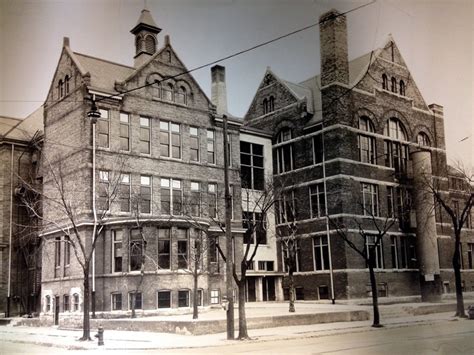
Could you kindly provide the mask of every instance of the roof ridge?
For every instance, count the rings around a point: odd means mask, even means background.
[[[104,59],[97,57],[81,53],[77,52],[72,52],[76,55],[78,55],[101,61],[103,62],[107,62],[107,63],[120,66],[131,69],[135,69],[134,67],[130,66],[120,63],[114,62],[110,60]]]

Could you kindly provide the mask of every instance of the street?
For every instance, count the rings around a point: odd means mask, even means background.
[[[127,350],[126,354],[198,354],[221,353],[242,354],[246,353],[259,354],[395,354],[474,354],[474,321],[464,320],[453,320],[424,325],[411,325],[377,329],[369,328],[343,334],[331,335],[323,335],[313,332],[302,334],[300,338],[284,340],[236,342],[224,346],[187,349],[163,350],[139,350],[135,351]],[[30,344],[23,344],[2,342],[0,354],[4,355],[17,354],[46,354],[50,355],[64,353],[75,354],[96,353],[121,354],[125,351],[100,349],[94,350],[67,350],[59,348],[39,346]]]

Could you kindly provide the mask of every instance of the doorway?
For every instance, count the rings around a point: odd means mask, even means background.
[[[271,276],[266,276],[268,277],[263,277],[263,301],[275,301],[276,299],[275,286],[275,277]]]

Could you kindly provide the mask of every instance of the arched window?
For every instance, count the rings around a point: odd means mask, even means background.
[[[186,105],[187,103],[187,91],[185,87],[184,86],[180,86],[177,93],[176,94],[176,101],[179,103]]]
[[[277,148],[277,165],[278,173],[280,173],[293,170],[293,143],[288,143],[283,145],[282,145]],[[283,128],[280,132],[277,139],[277,143],[284,143],[292,139],[292,132],[290,128]]]
[[[375,137],[373,136],[362,133],[358,135],[359,161],[367,163],[374,164],[376,163],[376,152]],[[363,131],[372,133],[375,131],[372,123],[370,119],[365,116],[359,117],[359,129]]]
[[[146,52],[150,54],[154,54],[155,53],[156,45],[154,37],[150,35],[148,35],[145,39],[145,48]]]
[[[59,80],[58,87],[58,97],[59,99],[63,97],[64,95],[64,85],[62,80],[63,79]]]
[[[399,85],[399,91],[400,95],[404,96],[406,95],[405,92],[405,84],[403,80],[400,80]]]
[[[406,172],[408,157],[408,146],[405,142],[407,141],[407,135],[402,123],[396,118],[388,119],[384,128],[384,134],[391,139],[385,140],[384,145],[385,165],[394,168],[396,172]]]
[[[137,36],[135,40],[136,52],[136,54],[140,53],[142,49],[142,38],[141,36]]]
[[[70,90],[69,83],[69,76],[67,75],[66,74],[64,83],[65,85],[65,95],[69,94],[69,88]]]
[[[274,97],[272,96],[270,96],[269,101],[269,112],[273,112],[274,110]]]
[[[382,87],[384,90],[388,90],[388,79],[386,74],[383,74],[382,77]]]
[[[397,82],[395,78],[393,76],[391,79],[391,91],[395,93],[397,93]]]
[[[431,146],[430,140],[427,134],[423,132],[419,132],[417,136],[417,143],[421,146],[427,146],[427,147]]]
[[[263,101],[263,114],[265,114],[269,113],[268,101],[266,97]]]
[[[174,89],[173,84],[169,83],[162,87],[162,93],[163,91],[162,98],[165,100],[169,101],[173,101],[173,93]]]

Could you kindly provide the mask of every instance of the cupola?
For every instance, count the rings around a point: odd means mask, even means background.
[[[156,53],[157,45],[157,35],[161,30],[156,24],[152,17],[150,11],[145,8],[142,11],[137,23],[130,32],[135,35],[135,45],[136,51],[134,59],[135,59],[134,66],[138,67],[144,63],[148,59]]]

